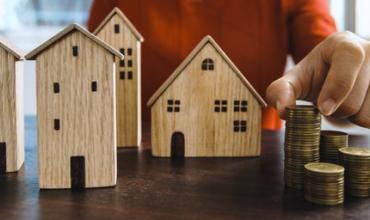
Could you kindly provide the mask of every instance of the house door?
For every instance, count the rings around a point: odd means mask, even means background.
[[[2,174],[6,173],[6,161],[7,163],[6,158],[6,144],[7,143],[4,142],[0,143],[0,174]]]
[[[73,156],[75,157],[71,157],[71,188],[74,189],[81,189],[85,188],[85,158],[82,156]]]
[[[185,141],[184,134],[180,132],[176,132],[172,135],[171,142],[171,158],[184,158],[185,152]]]

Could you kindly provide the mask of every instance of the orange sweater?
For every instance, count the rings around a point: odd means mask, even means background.
[[[91,10],[91,15],[87,26],[92,32],[109,12],[115,7],[119,7],[139,30],[146,40],[143,45],[142,72],[142,99],[144,104],[204,36],[209,34],[216,40],[260,94],[264,95],[268,85],[283,74],[287,55],[292,54],[296,62],[302,59],[312,48],[326,37],[336,30],[334,21],[330,15],[326,0],[154,0],[95,0]],[[268,108],[264,110],[263,129],[277,129],[281,127],[281,123],[275,110]],[[149,120],[149,109],[143,104],[144,120]]]

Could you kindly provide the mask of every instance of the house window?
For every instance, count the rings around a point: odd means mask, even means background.
[[[116,34],[120,33],[120,25],[119,24],[115,24],[114,27],[114,31]]]
[[[180,107],[181,103],[180,100],[168,100],[167,103],[167,112],[180,112]]]
[[[128,60],[128,67],[132,67],[132,60]]]
[[[207,70],[209,71],[213,71],[214,69],[214,61],[212,59],[208,58],[204,60],[203,59],[202,66],[202,70],[207,71]]]
[[[91,84],[91,88],[92,92],[96,92],[97,90],[97,82],[95,81],[94,80]]]
[[[125,71],[121,71],[120,74],[120,79],[123,80],[125,79],[125,74],[126,76]]]
[[[125,55],[125,49],[124,48],[120,48],[120,53],[123,55]]]
[[[215,100],[214,105],[214,111],[217,112],[227,112],[227,100]]]
[[[56,130],[60,130],[60,119],[54,119],[54,129]]]
[[[79,53],[79,49],[78,46],[73,46],[72,48],[73,56],[77,57]]]
[[[120,60],[120,67],[125,67],[125,60]]]
[[[130,80],[134,79],[133,78],[133,72],[132,71],[128,71],[127,79],[128,78]]]
[[[235,100],[234,103],[234,112],[247,112],[248,106],[248,101],[246,100]]]
[[[247,130],[247,124],[246,120],[235,120],[234,123],[234,132],[246,132]]]
[[[54,93],[59,93],[60,92],[60,88],[59,83],[53,83],[53,89]]]
[[[133,50],[132,52],[132,48],[128,48],[127,52],[128,56],[132,56]]]

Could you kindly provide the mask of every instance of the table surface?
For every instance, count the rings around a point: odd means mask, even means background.
[[[255,158],[188,158],[182,161],[173,161],[169,159],[157,158],[152,158],[149,147],[149,131],[145,129],[143,146],[142,150],[128,149],[118,151],[118,184],[115,188],[91,189],[80,192],[75,192],[68,190],[38,190],[37,168],[36,125],[26,119],[26,160],[25,164],[20,172],[0,176],[0,219],[150,219],[303,219],[319,218],[326,219],[370,219],[370,199],[347,198],[344,205],[329,207],[316,205],[306,202],[303,198],[301,192],[285,188],[283,180],[283,132],[263,132],[262,156]],[[352,136],[350,141],[352,145],[363,146],[370,146],[370,138],[365,136]]]

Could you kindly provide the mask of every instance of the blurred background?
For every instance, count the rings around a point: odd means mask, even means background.
[[[85,25],[87,20],[92,0],[0,0],[0,34],[11,40],[17,46],[26,52],[34,48],[49,38],[65,26],[72,22],[79,23]],[[370,39],[370,30],[369,26],[370,20],[370,0],[332,0],[329,1],[332,14],[336,21],[337,25],[339,31],[348,30],[352,31],[365,38]],[[36,115],[35,96],[35,79],[34,62],[27,61],[26,65],[25,82],[25,115]],[[288,58],[287,69],[293,65],[292,61]],[[366,130],[357,128],[358,131],[369,132]]]

